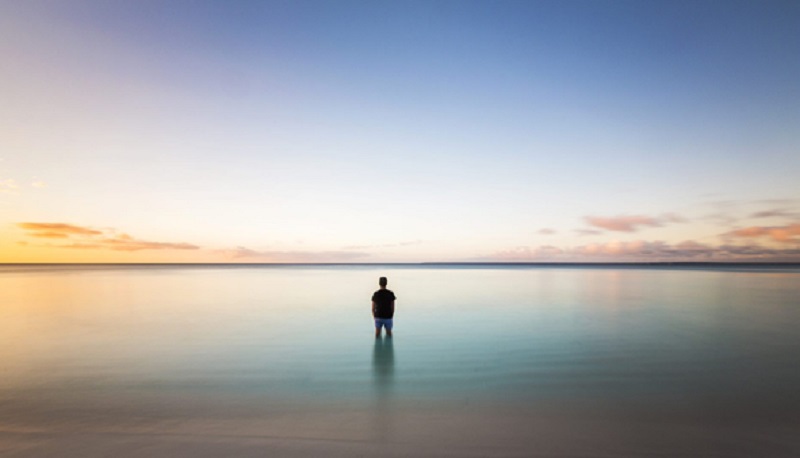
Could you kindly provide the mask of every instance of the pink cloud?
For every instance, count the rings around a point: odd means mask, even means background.
[[[796,243],[800,242],[800,223],[783,226],[753,226],[734,230],[724,234],[723,237],[730,238],[765,238],[772,241],[780,243]]]
[[[589,225],[611,231],[626,232],[634,232],[638,230],[642,227],[659,227],[671,223],[681,223],[686,221],[685,218],[673,213],[667,213],[657,217],[653,217],[641,215],[623,215],[612,217],[588,216],[584,218]]]
[[[626,242],[613,241],[576,247],[569,251],[574,255],[584,256],[632,257],[644,259],[651,258],[694,258],[700,256],[710,256],[714,253],[712,247],[692,241],[685,241],[675,245],[670,245],[662,241],[653,241],[638,240]]]
[[[650,217],[638,215],[632,216],[603,217],[591,216],[586,216],[585,219],[589,225],[612,231],[633,232],[637,230],[639,226],[660,226],[661,224],[657,219]]]
[[[542,235],[551,235],[556,233],[557,232],[553,229],[549,228],[543,228],[536,232]]]
[[[611,262],[618,261],[641,262],[709,261],[800,261],[800,249],[775,249],[752,244],[748,245],[725,244],[716,246],[689,240],[672,245],[662,241],[634,240],[636,241],[612,241],[604,243],[595,243],[575,247],[561,248],[550,246],[542,246],[534,248],[525,246],[496,253],[488,258],[498,261],[551,261],[574,262],[592,261]]]

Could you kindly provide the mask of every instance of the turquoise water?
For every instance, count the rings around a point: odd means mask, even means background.
[[[0,271],[0,452],[33,457],[56,449],[67,455],[138,454],[110,439],[122,434],[146,438],[158,431],[157,452],[197,457],[199,452],[257,454],[284,441],[278,455],[303,454],[319,440],[335,441],[325,451],[347,455],[390,443],[398,454],[416,450],[430,455],[613,456],[660,454],[667,456],[747,455],[792,456],[800,455],[800,394],[800,363],[800,269],[556,268],[495,266],[73,267],[4,267]],[[394,339],[373,339],[369,300],[381,275],[398,297]],[[202,442],[214,437],[218,448],[191,448],[185,437]],[[243,439],[265,442],[243,450]]]

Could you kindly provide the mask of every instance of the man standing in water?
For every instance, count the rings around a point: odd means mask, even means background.
[[[396,297],[392,291],[387,289],[387,277],[380,277],[379,282],[380,289],[375,292],[372,297],[372,312],[375,323],[375,337],[379,338],[381,335],[382,326],[386,328],[386,337],[392,337],[393,318],[395,307],[395,303]]]

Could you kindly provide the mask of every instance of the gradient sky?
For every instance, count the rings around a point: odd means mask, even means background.
[[[168,1],[0,1],[0,262],[310,262],[800,260],[800,3],[795,1],[535,2]]]

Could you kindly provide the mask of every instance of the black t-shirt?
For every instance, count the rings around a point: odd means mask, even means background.
[[[393,292],[387,289],[381,289],[373,293],[372,300],[375,304],[373,308],[373,313],[375,318],[392,319],[394,311],[393,302],[396,298]]]

